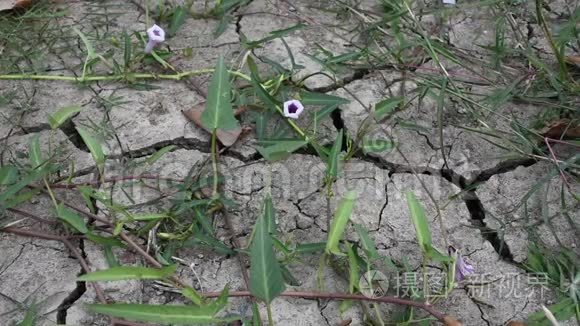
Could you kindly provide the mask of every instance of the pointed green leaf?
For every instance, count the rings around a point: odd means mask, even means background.
[[[349,267],[349,293],[355,293],[355,291],[358,286],[360,279],[360,268],[358,262],[357,255],[351,244],[346,244]]]
[[[430,252],[432,247],[432,243],[431,234],[429,229],[429,225],[423,208],[417,199],[412,191],[408,191],[406,194],[408,206],[410,211],[411,218],[416,232],[416,236],[419,243],[424,253]]]
[[[97,56],[96,52],[95,52],[91,42],[88,39],[82,32],[75,27],[73,27],[73,31],[74,31],[78,34],[86,48],[88,57],[91,59],[96,58]]]
[[[354,227],[360,239],[362,247],[367,256],[368,260],[371,262],[380,259],[380,255],[379,255],[374,242],[371,238],[366,228],[360,224],[354,224]]]
[[[161,157],[169,152],[173,151],[176,147],[175,145],[170,145],[166,146],[157,151],[146,160],[147,164],[151,165],[161,158]]]
[[[78,281],[112,281],[123,280],[140,279],[155,280],[168,278],[176,272],[177,265],[171,265],[158,269],[154,268],[123,266],[108,268],[110,269],[96,271],[82,275],[77,278]]]
[[[87,146],[94,160],[98,167],[102,170],[105,162],[105,157],[101,145],[93,135],[88,131],[80,127],[76,127],[77,130],[83,141]]]
[[[109,267],[111,267],[109,268],[121,266],[120,265],[117,260],[112,249],[112,246],[104,246],[103,249],[105,258]]]
[[[265,159],[271,162],[284,159],[288,157],[291,153],[306,145],[308,143],[303,140],[295,140],[281,140],[275,141],[274,145],[264,147],[260,146],[256,146],[256,148]],[[262,144],[267,143],[265,140],[259,143]]]
[[[332,222],[331,227],[328,233],[328,239],[326,245],[326,252],[329,254],[333,254],[341,256],[346,255],[340,251],[339,247],[339,243],[342,238],[348,222],[352,213],[357,196],[356,191],[349,191],[341,201],[336,211]]]
[[[392,97],[379,102],[375,104],[374,116],[376,120],[382,120],[393,115],[396,110],[404,101],[404,97],[400,96],[395,96],[397,97]]]
[[[277,229],[275,215],[275,211],[272,200],[271,196],[268,195],[265,199],[264,202],[263,212],[265,221],[267,225],[266,227],[269,233],[273,236],[277,234]]]
[[[264,214],[257,219],[250,250],[250,259],[251,263],[250,270],[250,292],[256,297],[269,304],[273,299],[285,290],[285,286],[280,267],[275,255],[273,248],[273,242],[267,228]]]
[[[11,184],[16,180],[18,173],[18,169],[15,167],[11,165],[8,165],[0,167],[0,185],[6,185]]]
[[[157,220],[169,217],[170,216],[166,213],[149,213],[147,214],[141,214],[133,215],[130,217],[134,220],[139,221],[146,221]]]
[[[188,286],[182,289],[182,294],[189,299],[195,304],[198,305],[202,305],[203,301],[203,297],[194,289],[193,288]]]
[[[189,325],[196,324],[216,324],[224,321],[214,317],[214,307],[210,306],[199,306],[167,305],[131,304],[118,303],[113,304],[92,304],[88,305],[88,309],[94,312],[116,317],[121,317],[129,320],[133,320],[166,324],[185,324]]]
[[[132,55],[132,44],[130,35],[124,29],[123,33],[124,43],[124,60],[125,70],[128,70],[130,67]]]
[[[66,222],[75,229],[83,234],[88,232],[84,219],[75,212],[69,209],[65,208],[63,204],[59,204],[57,208],[57,212],[58,218]]]
[[[223,56],[220,56],[211,80],[206,103],[206,107],[202,115],[202,122],[205,128],[209,130],[221,129],[224,130],[231,130],[239,127],[239,122],[235,119],[231,101],[231,87],[228,73]]]
[[[337,179],[340,160],[339,155],[342,149],[343,133],[343,129],[341,129],[337,134],[335,141],[328,158],[327,171],[327,175],[329,179],[328,181],[331,182]]]
[[[187,15],[187,10],[184,9],[183,6],[177,6],[173,11],[171,21],[169,25],[168,33],[170,36],[174,36],[183,24]]]
[[[390,140],[386,139],[364,139],[362,143],[362,149],[364,154],[373,153],[391,152],[396,146],[396,143]]]
[[[332,95],[321,93],[309,92],[301,92],[301,100],[302,104],[307,105],[337,105],[349,103],[350,101],[344,98]]]
[[[248,57],[247,62],[249,68],[251,73],[251,81],[254,88],[259,98],[266,104],[268,104],[269,109],[275,111],[277,106],[282,104],[272,96],[265,90],[261,84],[261,81],[259,75],[257,66],[252,58],[253,57]]]
[[[31,138],[29,148],[29,156],[32,167],[36,169],[37,168],[43,163],[42,154],[40,147],[39,140],[39,135],[37,134]]]
[[[55,129],[59,127],[74,115],[82,110],[83,109],[79,106],[67,106],[69,107],[64,107],[60,109],[52,115],[49,115],[48,119],[50,125],[52,129]]]

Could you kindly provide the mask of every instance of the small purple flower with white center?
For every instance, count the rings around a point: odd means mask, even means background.
[[[458,282],[462,281],[466,276],[474,273],[474,268],[471,264],[467,263],[465,259],[461,255],[458,249],[452,246],[448,246],[448,254],[456,259],[455,266],[455,280]]]
[[[151,53],[154,47],[166,40],[165,39],[165,32],[162,28],[155,24],[152,27],[147,30],[148,40],[148,42],[144,51],[146,53]]]
[[[296,100],[290,100],[285,102],[284,103],[284,116],[290,118],[294,119],[298,119],[300,115],[303,111],[304,107],[300,101]]]

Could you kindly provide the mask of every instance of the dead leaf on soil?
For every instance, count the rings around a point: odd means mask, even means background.
[[[34,1],[30,0],[0,0],[0,11],[3,11],[15,9],[20,9],[29,7],[32,3]]]
[[[576,121],[572,121],[568,119],[562,119],[551,122],[547,125],[538,132],[545,137],[555,139],[567,139],[580,138],[580,124]]]
[[[211,133],[212,131],[205,128],[201,121],[201,117],[203,112],[205,108],[205,102],[201,102],[192,108],[188,110],[181,110],[185,117],[192,121],[198,126]],[[234,144],[242,132],[242,127],[237,128],[232,130],[217,130],[217,137],[220,142],[225,146],[230,146]]]
[[[443,321],[445,326],[462,326],[462,323],[457,320],[454,318],[448,315],[446,316],[445,316]]]
[[[565,56],[564,59],[567,63],[572,64],[576,64],[574,65],[580,66],[580,56]]]

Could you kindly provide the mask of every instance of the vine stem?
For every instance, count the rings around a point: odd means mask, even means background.
[[[213,68],[209,68],[207,69],[203,69],[172,74],[133,73],[132,74],[114,75],[81,76],[83,77],[69,76],[47,75],[25,74],[10,74],[0,75],[0,80],[54,80],[79,82],[102,81],[117,81],[124,80],[149,79],[180,80],[187,77],[207,74],[215,72]],[[227,70],[231,75],[250,81],[252,81],[250,77],[238,71],[232,70]]]
[[[423,310],[442,322],[450,319],[450,317],[434,309],[431,305],[421,302],[403,299],[400,298],[387,296],[374,298],[358,294],[334,293],[302,291],[288,291],[280,294],[281,297],[289,297],[307,299],[320,299],[343,300],[370,301],[369,302],[389,303],[410,306],[418,308]],[[229,297],[249,297],[253,295],[248,291],[236,291],[228,293]],[[206,293],[199,293],[206,298],[214,298],[220,296],[221,292],[204,292]]]

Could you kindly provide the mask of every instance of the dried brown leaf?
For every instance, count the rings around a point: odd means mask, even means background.
[[[580,66],[580,56],[576,56],[578,55],[574,56],[565,56],[564,59],[567,63],[572,64],[574,64]]]
[[[193,122],[198,126],[211,133],[212,131],[204,127],[202,123],[201,118],[203,112],[205,108],[205,102],[201,102],[192,108],[188,110],[183,110],[182,112],[184,116]],[[218,129],[216,134],[219,141],[225,146],[230,146],[234,144],[239,137],[242,131],[241,127],[231,130],[224,130]]]
[[[444,321],[443,321],[445,326],[462,326],[462,323],[454,318],[448,315],[444,317]]]
[[[555,139],[567,139],[580,138],[580,126],[578,121],[572,121],[568,119],[562,119],[551,122],[547,125],[538,132],[544,137]]]
[[[0,11],[3,11],[15,9],[21,9],[29,7],[32,3],[34,1],[30,0],[0,0]]]

